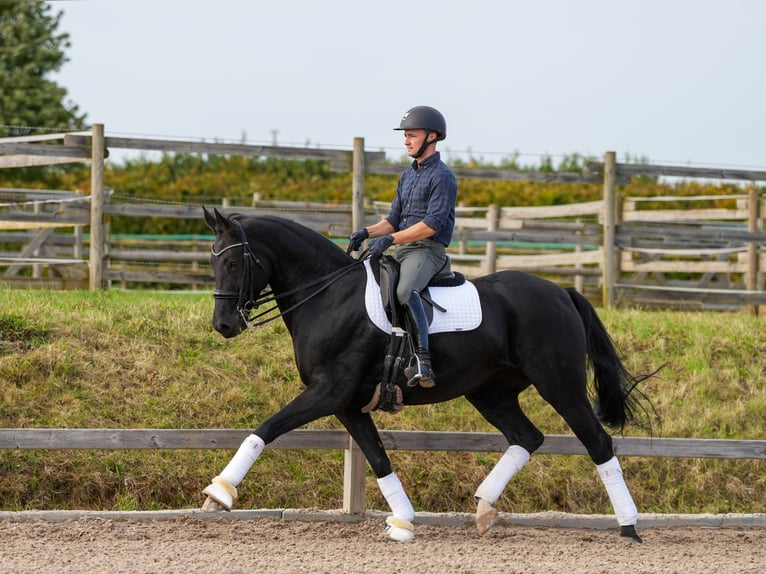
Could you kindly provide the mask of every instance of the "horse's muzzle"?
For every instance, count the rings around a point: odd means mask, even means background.
[[[219,320],[214,318],[212,324],[215,330],[221,334],[225,338],[232,338],[240,334],[244,330],[245,326],[243,325],[241,317],[237,316],[233,322]]]

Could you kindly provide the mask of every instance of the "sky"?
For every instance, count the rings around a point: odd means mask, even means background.
[[[92,123],[104,123],[107,136],[153,137],[351,149],[355,137],[363,137],[367,151],[385,151],[390,160],[404,157],[402,133],[394,130],[405,111],[416,104],[437,107],[446,117],[449,135],[438,147],[445,159],[474,157],[492,163],[518,155],[521,163],[536,166],[544,155],[557,162],[571,154],[601,158],[606,151],[655,163],[766,170],[766,32],[766,2],[753,0],[71,0],[49,2],[64,13],[58,31],[70,33],[69,60],[54,77]]]

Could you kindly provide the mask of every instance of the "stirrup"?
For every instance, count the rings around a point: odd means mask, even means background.
[[[404,369],[404,375],[408,378],[407,385],[411,388],[419,385],[423,388],[432,388],[436,385],[435,380],[435,376],[430,364],[430,360],[415,354],[413,357],[415,361],[415,366],[409,366]]]

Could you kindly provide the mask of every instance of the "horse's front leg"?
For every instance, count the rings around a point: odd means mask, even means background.
[[[384,448],[373,420],[369,414],[353,411],[347,411],[336,415],[359,446],[373,470],[376,477],[378,485],[392,512],[391,516],[386,519],[386,533],[389,538],[398,541],[411,541],[414,537],[414,529],[413,522],[415,515],[412,505],[396,473],[392,471],[390,460]]]
[[[263,423],[245,439],[233,457],[220,474],[202,491],[208,497],[202,507],[203,512],[223,509],[230,510],[237,497],[237,488],[246,474],[262,453],[266,445],[281,435],[312,421],[332,414],[337,410],[338,398],[321,390],[319,384],[308,387],[290,403]]]

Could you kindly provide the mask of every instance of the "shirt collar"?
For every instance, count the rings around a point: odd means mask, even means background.
[[[417,160],[413,160],[411,165],[412,169],[417,170],[421,168],[426,168],[440,161],[440,152],[436,152],[424,160],[419,165]]]

